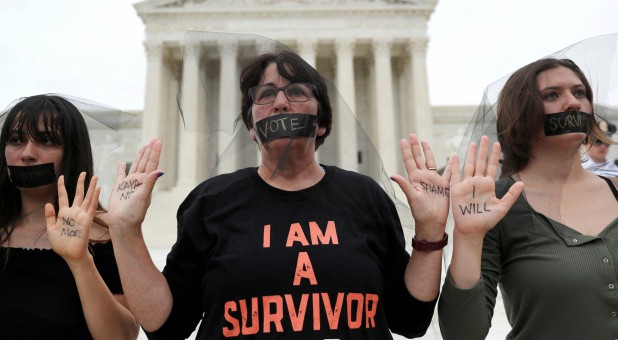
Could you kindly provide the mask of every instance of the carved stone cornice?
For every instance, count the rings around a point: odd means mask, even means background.
[[[335,13],[300,12],[292,14],[261,14],[243,13],[163,13],[145,17],[146,34],[160,32],[181,34],[188,29],[207,31],[238,32],[249,32],[262,35],[264,31],[278,30],[283,34],[296,32],[294,36],[303,35],[309,31],[315,36],[331,37],[341,35],[345,32],[354,32],[356,36],[364,30],[372,37],[382,31],[388,31],[388,35],[400,35],[404,37],[413,35],[426,36],[426,21],[422,19],[413,20],[421,15],[406,13],[394,15],[364,13],[356,15],[349,13],[340,16]],[[322,23],[316,28],[314,20],[318,20]]]
[[[436,5],[435,0],[253,0],[149,0],[134,5],[145,25],[147,38],[169,41],[183,41],[181,36],[186,29],[205,31],[252,33],[286,41],[295,41],[298,36],[306,36],[306,31],[321,40],[353,34],[357,40],[367,39],[381,35],[391,36],[400,41],[411,36],[426,36],[427,22]]]
[[[398,1],[390,0],[191,0],[151,0],[139,3],[134,6],[139,16],[145,20],[150,15],[169,13],[189,13],[201,15],[210,14],[222,15],[226,13],[236,15],[260,17],[276,17],[281,18],[281,14],[303,13],[303,15],[317,15],[322,16],[329,13],[336,12],[338,16],[346,17],[361,14],[371,13],[372,17],[376,18],[387,13],[394,13],[398,15],[411,14],[427,17],[432,13],[436,5],[436,0]]]
[[[187,7],[192,6],[203,5],[211,6],[216,5],[233,7],[237,6],[256,5],[331,5],[335,4],[340,5],[377,4],[398,5],[428,5],[435,4],[437,0],[153,0],[148,2],[152,5],[162,8]]]

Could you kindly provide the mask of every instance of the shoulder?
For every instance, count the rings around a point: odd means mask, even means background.
[[[204,181],[195,187],[186,197],[180,206],[180,210],[184,210],[197,201],[207,200],[222,193],[237,192],[239,190],[227,190],[234,187],[241,187],[247,185],[252,180],[252,176],[257,176],[257,168],[253,167],[249,168],[241,169],[231,173],[217,175]]]
[[[91,227],[90,234],[90,240],[96,243],[103,243],[111,241],[111,236],[109,232],[109,227],[108,216],[107,211],[100,210],[95,213],[95,217]]]
[[[605,178],[611,182],[615,188],[618,188],[618,178],[616,177],[602,176],[598,176],[604,178]]]
[[[328,188],[329,196],[332,197],[336,196],[347,197],[351,200],[359,199],[361,203],[370,204],[376,204],[380,202],[388,201],[392,204],[392,200],[386,190],[390,190],[391,183],[380,183],[370,176],[348,170],[343,169],[333,166],[324,166],[326,173],[326,180],[323,187]]]
[[[231,173],[217,175],[206,180],[201,183],[195,188],[191,192],[189,195],[200,195],[223,191],[229,187],[243,181],[251,178],[251,176],[257,174],[257,168],[254,167],[250,168],[246,168],[237,170]]]
[[[377,182],[372,178],[366,175],[356,172],[348,170],[343,169],[335,166],[322,165],[326,172],[327,176],[331,177],[334,180],[338,181],[350,182],[358,184],[362,184],[370,186],[379,186]]]

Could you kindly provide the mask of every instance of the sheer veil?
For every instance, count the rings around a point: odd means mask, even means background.
[[[583,40],[541,58],[547,58],[570,59],[582,70],[590,84],[593,91],[593,108],[595,119],[599,122],[606,121],[615,124],[618,118],[618,34],[607,34]],[[512,73],[500,78],[487,86],[483,94],[482,99],[466,129],[460,145],[456,151],[463,165],[469,143],[473,142],[478,144],[482,135],[487,135],[491,143],[498,141],[496,129],[497,114],[496,103],[501,90]],[[445,262],[449,264],[452,251],[452,244],[448,244],[445,253]],[[559,210],[561,193],[557,193],[552,199],[556,210]],[[447,225],[447,232],[452,234],[453,228],[452,215]],[[581,162],[586,160],[585,148],[581,149]],[[608,174],[614,177],[618,176],[618,173]],[[501,178],[501,170],[496,177]]]
[[[88,129],[94,165],[94,174],[99,177],[98,185],[101,186],[100,201],[104,208],[107,208],[111,191],[116,179],[116,168],[121,160],[122,149],[127,141],[123,141],[124,135],[121,130],[136,120],[138,116],[134,114],[126,112],[92,101],[86,99],[63,94],[52,93],[47,95],[53,95],[61,97],[72,103],[82,114]],[[0,114],[0,127],[3,124],[7,114],[13,107],[26,97],[13,100]]]
[[[258,144],[249,137],[249,133],[241,119],[239,80],[240,73],[249,60],[264,52],[293,51],[290,47],[278,42],[258,35],[201,31],[187,31],[184,38],[183,67],[184,73],[177,99],[184,126],[181,133],[195,137],[202,149],[200,163],[208,177],[259,165]],[[396,204],[405,231],[408,237],[413,227],[412,215],[407,205],[396,197],[393,184],[383,167],[381,158],[361,124],[345,102],[332,81],[326,79],[333,115],[332,130],[323,145],[319,146],[317,153],[318,162],[327,165],[334,165],[344,169],[351,170],[370,176],[386,191]],[[285,152],[279,162],[283,165],[289,155]],[[223,186],[212,190],[222,190],[227,186]],[[221,60],[214,60],[220,56]]]

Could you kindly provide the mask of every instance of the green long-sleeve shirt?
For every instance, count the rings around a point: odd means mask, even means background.
[[[502,293],[507,317],[512,328],[506,339],[528,340],[567,339],[618,339],[618,219],[614,220],[596,237],[584,235],[533,210],[521,194],[517,201],[504,218],[485,236],[482,255],[482,278],[474,288],[463,290],[455,287],[449,272],[445,281],[438,308],[440,326],[444,339],[470,340],[485,339],[490,327],[498,286]],[[514,182],[510,177],[496,182],[497,197],[502,197]]]

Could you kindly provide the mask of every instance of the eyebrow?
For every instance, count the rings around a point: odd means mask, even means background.
[[[549,90],[555,90],[563,88],[562,86],[550,86],[540,89],[541,92]],[[568,88],[571,89],[578,89],[583,88],[583,89],[587,88],[583,85],[585,84],[578,84]]]
[[[267,83],[260,84],[257,86],[270,86],[277,87],[274,83],[271,82]]]

